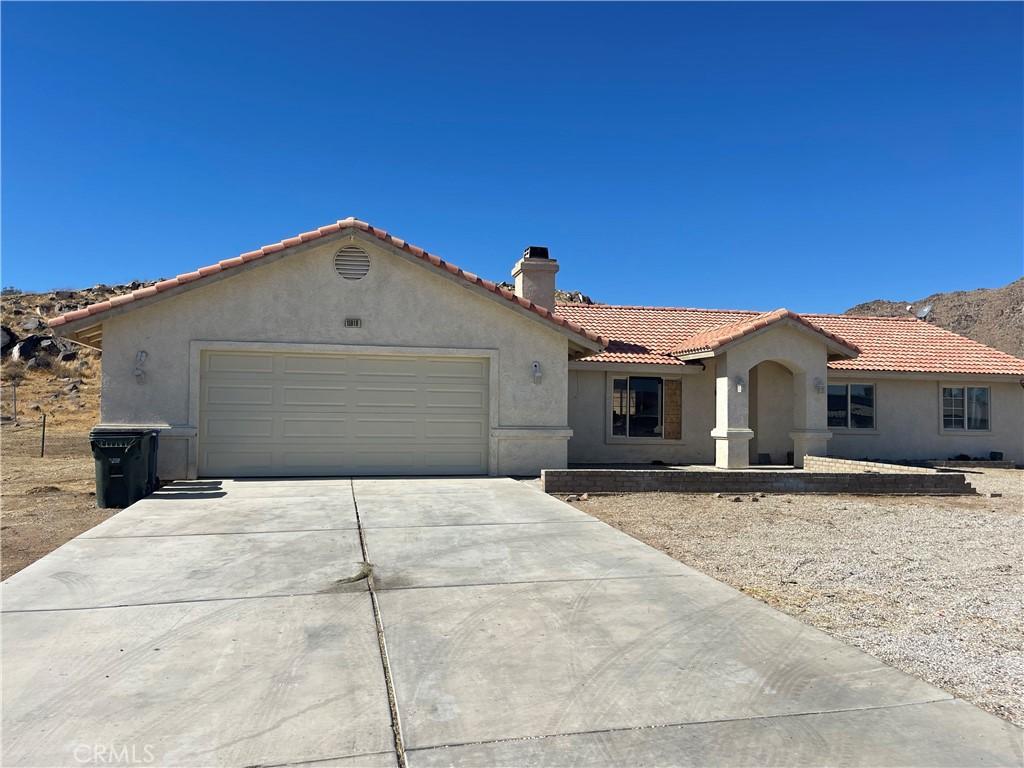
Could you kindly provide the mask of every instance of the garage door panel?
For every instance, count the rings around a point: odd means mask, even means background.
[[[231,353],[210,352],[205,355],[205,369],[213,372],[224,373],[236,372],[241,373],[272,373],[274,369],[274,357],[270,354],[261,354],[247,353],[243,355]]]
[[[410,419],[404,419],[360,417],[356,419],[356,426],[355,433],[357,438],[373,440],[391,440],[395,438],[401,438],[416,439],[418,431],[418,420],[414,418]]]
[[[201,464],[207,468],[206,473],[211,475],[258,476],[273,474],[274,465],[272,452],[264,450],[252,452],[241,450],[233,447],[229,450],[221,450],[214,448],[202,450]]]
[[[284,438],[315,439],[320,438],[344,438],[348,433],[349,423],[345,417],[332,417],[304,418],[282,417],[281,421],[282,427],[281,433]]]
[[[281,404],[288,406],[296,405],[301,406],[347,406],[349,397],[349,392],[345,386],[332,387],[305,385],[284,385],[282,389]]]
[[[237,416],[208,417],[205,422],[205,434],[212,439],[262,438],[274,438],[274,418],[241,418]]]
[[[290,374],[308,374],[333,378],[350,377],[349,361],[335,356],[301,355],[281,355],[281,368],[283,373]]]
[[[421,390],[416,387],[372,387],[360,386],[357,390],[355,401],[357,406],[361,409],[372,408],[403,408],[414,409],[419,407]]]
[[[472,471],[468,468],[479,466],[485,459],[483,453],[478,451],[455,450],[447,451],[439,448],[424,457],[424,469],[440,471],[452,466],[463,467],[466,474]]]
[[[207,389],[206,396],[207,402],[214,405],[220,404],[229,405],[273,405],[273,387],[267,386],[225,384],[217,386],[212,385]]]
[[[387,356],[288,353],[204,352],[201,369],[200,474],[222,476],[388,474],[479,474],[487,471],[488,413],[488,363],[486,359],[409,355]]]
[[[479,418],[471,419],[445,419],[429,418],[424,420],[424,436],[430,440],[449,439],[458,439],[469,438],[478,440],[485,437],[488,427]]]
[[[428,408],[449,409],[462,409],[479,410],[484,408],[485,399],[485,393],[478,388],[428,388],[427,393],[427,399],[426,404]]]
[[[459,361],[433,359],[425,361],[425,374],[428,379],[440,379],[451,380],[468,379],[481,380],[486,378],[486,361],[480,360],[473,360]]]
[[[362,378],[371,377],[398,378],[420,378],[422,364],[421,359],[412,357],[402,357],[398,356],[392,357],[379,356],[358,358],[356,370],[358,376]]]

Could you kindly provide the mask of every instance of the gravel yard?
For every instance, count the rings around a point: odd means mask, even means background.
[[[1017,724],[1024,725],[1024,470],[988,470],[967,475],[982,495],[974,497],[884,497],[769,495],[758,499],[660,493],[594,496],[573,505],[738,589]]]

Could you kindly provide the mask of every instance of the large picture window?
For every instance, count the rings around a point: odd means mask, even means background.
[[[663,422],[663,380],[658,377],[627,377],[614,379],[612,401],[612,436],[624,437],[659,438],[664,437]]]
[[[871,384],[829,384],[827,390],[828,427],[832,428],[851,429],[875,429],[875,387]]]
[[[977,430],[984,431],[990,429],[990,389],[986,387],[942,387],[942,425],[945,430]]]

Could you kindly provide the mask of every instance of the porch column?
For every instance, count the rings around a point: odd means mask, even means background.
[[[794,446],[794,466],[803,467],[805,456],[827,456],[827,444],[832,435],[827,426],[827,372],[824,364],[820,368],[807,373],[793,373],[794,394],[793,413],[794,430],[790,433]]]
[[[749,466],[749,451],[748,444],[754,434],[748,423],[749,405],[748,401],[749,369],[733,370],[729,365],[729,358],[727,354],[724,359],[720,358],[716,361],[716,425],[711,434],[715,441],[716,467],[730,469],[745,468]]]

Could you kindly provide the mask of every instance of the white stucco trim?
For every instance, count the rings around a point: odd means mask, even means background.
[[[499,350],[486,348],[463,348],[330,344],[323,343],[191,340],[189,352],[189,427],[196,430],[189,440],[188,457],[188,479],[194,479],[198,476],[199,442],[198,428],[201,392],[200,385],[201,354],[208,351],[285,352],[339,354],[439,356],[487,358],[488,364],[489,411],[488,474],[495,477],[498,472],[498,443],[501,438],[494,432],[499,429],[500,377],[497,373],[499,369]]]

